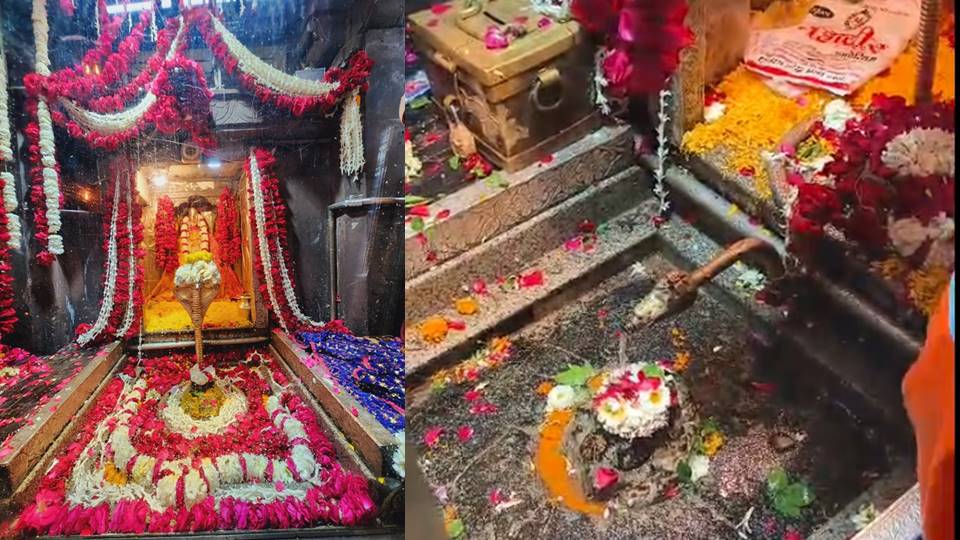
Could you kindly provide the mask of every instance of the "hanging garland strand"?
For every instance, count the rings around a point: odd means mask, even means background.
[[[238,213],[234,196],[225,186],[219,197],[215,225],[215,237],[217,245],[217,254],[218,263],[222,266],[233,266],[241,257],[241,237],[239,227]]]
[[[178,239],[176,228],[176,220],[173,201],[169,196],[164,195],[159,198],[155,220],[154,231],[155,240],[154,257],[156,266],[163,272],[174,272],[178,265],[177,243]]]
[[[291,330],[308,329],[314,331],[318,329],[339,328],[338,321],[326,324],[312,320],[302,312],[296,297],[292,274],[292,263],[289,256],[286,233],[285,206],[279,191],[279,181],[271,171],[276,158],[266,150],[252,149],[245,166],[249,178],[248,195],[250,203],[250,218],[254,236],[255,265],[260,281],[260,291],[267,296],[271,308],[284,332],[289,334]]]
[[[6,164],[13,161],[13,154],[9,121],[6,61],[2,33],[0,33],[0,193],[2,193],[2,204],[0,204],[0,340],[12,330],[18,319],[14,304],[13,277],[11,273],[10,250],[20,248],[20,221],[16,212],[18,205],[14,175],[6,170]]]
[[[109,52],[118,32],[117,17],[106,24],[105,5],[97,3],[103,31],[94,50],[84,55],[84,62],[105,63],[102,72],[86,75],[83,64],[51,73],[48,52],[48,28],[46,0],[33,0],[33,21],[36,44],[35,72],[24,77],[28,95],[27,110],[37,120],[26,127],[31,165],[31,200],[33,205],[38,262],[49,266],[63,250],[60,209],[63,204],[53,131],[54,122],[95,148],[114,151],[154,128],[164,136],[185,130],[201,148],[212,148],[216,143],[208,122],[212,96],[201,66],[184,55],[189,31],[195,24],[217,60],[262,102],[269,103],[296,116],[315,111],[327,113],[343,101],[341,133],[341,172],[355,177],[364,165],[360,102],[373,62],[363,50],[353,55],[344,68],[331,67],[320,81],[301,79],[270,66],[244,46],[208,8],[186,9],[182,18],[169,20],[158,37],[157,50],[137,76],[128,78],[153,19],[154,10],[146,10],[114,52]],[[280,261],[281,281],[286,294],[289,272],[287,261]],[[112,88],[127,77],[128,83]]]

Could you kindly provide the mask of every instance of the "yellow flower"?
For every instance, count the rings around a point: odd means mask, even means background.
[[[686,370],[688,366],[691,359],[689,354],[686,350],[678,352],[674,361],[673,372],[680,373]]]
[[[458,313],[464,315],[472,315],[478,312],[479,308],[477,301],[471,297],[467,297],[456,300],[455,306]]]
[[[112,462],[108,462],[104,469],[104,480],[109,483],[114,485],[121,486],[126,485],[127,481],[127,477],[125,473],[117,468]]]
[[[201,261],[208,262],[212,262],[213,258],[211,253],[207,251],[198,251],[187,254],[183,259],[182,264],[192,264]]]
[[[703,451],[706,456],[711,457],[715,455],[725,441],[724,437],[721,432],[713,431],[706,436],[703,443]]]
[[[424,321],[420,326],[420,332],[423,340],[432,343],[439,343],[445,339],[449,329],[446,320],[440,316],[435,316]]]

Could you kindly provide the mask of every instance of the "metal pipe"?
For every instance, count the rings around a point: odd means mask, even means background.
[[[782,257],[787,257],[787,251],[784,241],[766,228],[750,222],[749,217],[740,212],[731,216],[728,212],[731,203],[700,182],[688,172],[681,169],[671,168],[665,176],[665,181],[670,188],[726,225],[742,236],[756,238],[768,243]],[[811,277],[827,296],[873,330],[889,339],[906,353],[913,355],[918,353],[920,345],[914,338],[883,315],[852,293],[832,282],[817,272],[811,272]],[[644,158],[649,164],[653,164],[652,158]]]
[[[264,336],[256,337],[232,338],[208,339],[203,341],[208,345],[235,345],[259,343],[268,341],[270,337]],[[169,348],[185,348],[195,346],[195,341],[171,341],[148,343],[142,345],[142,350],[159,350]],[[128,345],[128,349],[135,348]]]
[[[933,84],[935,72],[939,39],[940,14],[941,0],[923,0],[922,4],[917,53],[917,75],[915,91],[915,103],[924,104],[932,101],[933,93]]]

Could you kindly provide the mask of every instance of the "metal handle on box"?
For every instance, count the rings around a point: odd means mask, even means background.
[[[559,70],[555,68],[548,68],[539,72],[530,93],[530,99],[536,109],[541,112],[554,110],[560,106],[564,98],[562,80]],[[560,95],[553,103],[543,104],[540,98],[540,92],[543,87],[560,86]]]
[[[445,70],[451,73],[455,73],[457,69],[456,63],[449,59],[438,51],[434,51],[431,55],[431,60]]]
[[[466,19],[480,14],[483,10],[484,4],[484,0],[464,0],[463,7],[458,14],[460,19]]]

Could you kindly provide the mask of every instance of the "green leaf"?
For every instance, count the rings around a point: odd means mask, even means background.
[[[422,232],[424,229],[424,220],[420,217],[414,217],[410,223],[411,229],[416,232]]]
[[[568,385],[573,387],[584,386],[588,380],[596,374],[596,370],[589,364],[579,365],[574,365],[570,364],[566,370],[556,375],[553,379],[559,384]]]
[[[773,504],[774,510],[782,516],[790,518],[798,518],[801,514],[801,508],[797,505],[793,504],[793,501],[782,495],[773,498]]]
[[[447,535],[452,539],[456,539],[464,535],[465,531],[465,527],[463,523],[460,519],[455,519],[455,520],[448,522],[446,528]]]
[[[786,472],[781,468],[776,468],[767,475],[767,487],[769,492],[774,495],[785,489],[789,482]]]
[[[509,181],[498,171],[496,171],[484,179],[486,185],[492,189],[504,189],[510,186]]]
[[[460,157],[456,155],[452,155],[447,162],[450,169],[455,170],[459,170],[460,166]]]
[[[682,461],[678,464],[676,472],[679,480],[685,483],[690,483],[692,479],[692,470],[690,466],[687,461]]]
[[[665,373],[662,367],[658,365],[654,364],[646,364],[643,369],[643,374],[648,377],[655,378],[660,378],[664,377]]]
[[[412,195],[407,195],[404,197],[405,207],[410,207],[428,203],[430,199],[423,197]]]
[[[430,100],[425,96],[421,96],[408,103],[407,105],[411,110],[415,110],[423,108],[430,104]]]

